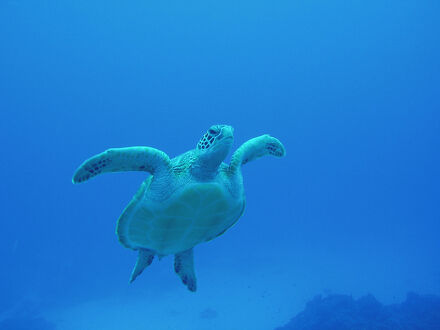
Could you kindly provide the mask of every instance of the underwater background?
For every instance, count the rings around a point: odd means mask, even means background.
[[[371,293],[381,304],[401,304],[409,292],[425,295],[440,295],[440,26],[438,1],[399,1],[197,0],[181,1],[1,0],[0,5],[0,136],[1,142],[0,329],[273,329],[285,325],[316,296],[348,295],[358,299]],[[117,218],[148,174],[140,172],[106,174],[78,186],[70,181],[75,170],[84,160],[111,147],[146,145],[160,149],[173,157],[193,148],[211,124],[229,124],[235,128],[234,150],[248,139],[268,132],[282,141],[288,154],[283,158],[264,157],[243,167],[247,205],[243,217],[225,234],[194,249],[199,291],[191,294],[174,274],[172,256],[153,263],[133,284],[127,284],[137,253],[121,247],[114,232]]]

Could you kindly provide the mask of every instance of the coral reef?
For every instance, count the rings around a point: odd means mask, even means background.
[[[289,323],[284,326],[278,328],[275,330],[291,330],[295,329],[314,330],[324,330],[337,329],[341,330],[350,329],[409,329],[420,329],[429,330],[440,329],[440,297],[432,295],[420,295],[413,293],[408,293],[406,300],[402,304],[383,305],[379,302],[371,295],[364,296],[357,300],[347,295],[330,295],[326,297],[318,296],[307,303],[305,310],[296,315]]]

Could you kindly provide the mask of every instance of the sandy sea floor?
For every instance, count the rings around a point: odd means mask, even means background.
[[[211,271],[198,272],[199,287],[196,293],[189,293],[174,274],[170,274],[170,288],[163,288],[147,287],[147,278],[135,288],[131,288],[125,293],[100,299],[83,302],[79,304],[52,310],[46,313],[45,317],[56,325],[58,330],[89,330],[104,329],[108,330],[125,329],[137,330],[150,329],[191,329],[195,330],[214,329],[272,329],[285,323],[291,318],[294,310],[299,311],[304,307],[306,299],[300,297],[307,295],[304,291],[300,294],[294,285],[288,287],[269,284],[286,280],[285,276],[269,279],[266,271],[265,276],[243,277],[236,273],[215,273]]]

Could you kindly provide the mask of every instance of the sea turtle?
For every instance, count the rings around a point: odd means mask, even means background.
[[[265,155],[281,156],[285,155],[285,149],[279,140],[266,134],[249,140],[236,150],[229,165],[223,162],[230,151],[233,143],[233,127],[226,125],[213,125],[202,137],[195,148],[172,159],[165,153],[152,147],[133,147],[109,149],[87,160],[78,168],[73,177],[73,183],[81,183],[99,174],[108,172],[139,171],[149,172],[151,176],[145,180],[118,220],[116,233],[121,244],[126,247],[138,251],[138,258],[130,278],[131,283],[153,260],[156,254],[159,258],[174,253],[174,267],[175,271],[190,291],[196,291],[196,280],[193,261],[193,247],[200,243],[211,240],[222,234],[234,224],[244,212],[245,200],[241,170],[241,165]]]

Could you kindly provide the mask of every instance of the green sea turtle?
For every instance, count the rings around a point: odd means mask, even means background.
[[[282,156],[286,153],[283,146],[279,140],[266,134],[247,141],[234,152],[229,165],[223,162],[233,145],[233,127],[225,125],[213,125],[202,137],[195,148],[172,159],[165,153],[152,147],[133,147],[109,149],[85,161],[74,174],[73,183],[81,183],[99,174],[108,172],[139,171],[149,172],[151,176],[145,180],[118,220],[116,232],[121,244],[128,248],[138,251],[138,258],[130,278],[130,283],[153,261],[155,254],[160,258],[165,255],[174,254],[174,265],[175,271],[190,291],[196,291],[196,279],[193,260],[193,247],[200,243],[211,240],[222,234],[234,224],[243,213],[245,206],[245,199],[241,169],[241,165],[265,155]]]

